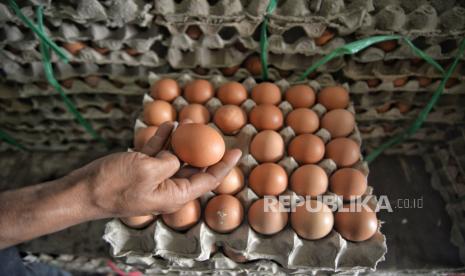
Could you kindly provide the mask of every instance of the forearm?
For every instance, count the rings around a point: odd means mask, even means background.
[[[94,219],[98,218],[98,215],[88,203],[89,197],[86,183],[76,180],[71,177],[65,177],[60,179],[16,190],[8,191],[0,193],[0,249],[47,234],[61,230],[70,226]]]

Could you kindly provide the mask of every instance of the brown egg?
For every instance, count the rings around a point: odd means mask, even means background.
[[[326,172],[320,167],[316,165],[309,164],[300,167],[296,170],[295,170],[291,176],[290,183],[291,189],[297,194],[301,196],[308,196],[315,197],[319,195],[323,194],[327,191],[328,185],[328,178]]]
[[[84,80],[90,87],[94,88],[97,87],[101,79],[101,77],[97,75],[90,75],[85,77],[84,76]]]
[[[212,85],[209,81],[201,79],[197,79],[199,80],[194,80],[189,83],[185,86],[184,92],[184,96],[189,103],[197,103],[202,104],[206,102],[214,96],[214,89]]]
[[[124,48],[124,50],[128,55],[133,56],[137,56],[141,54],[136,48],[135,48],[128,47]]]
[[[213,120],[215,124],[223,133],[228,135],[233,134],[239,131],[247,122],[247,116],[245,112],[239,107],[235,105],[224,105],[217,109],[214,115]]]
[[[325,146],[322,140],[318,136],[311,134],[301,134],[292,139],[292,140],[288,147],[288,154],[294,158],[298,163],[303,164],[311,164],[319,162],[324,156],[325,150]]]
[[[244,184],[244,176],[240,168],[236,166],[236,167],[233,168],[223,180],[220,184],[213,192],[217,194],[235,194],[237,193],[243,188]]]
[[[331,138],[344,137],[349,135],[354,130],[355,124],[355,120],[354,115],[350,112],[344,109],[335,109],[326,113],[323,117],[321,121],[321,127],[327,129],[331,135]]]
[[[194,40],[198,40],[203,34],[202,30],[196,25],[191,25],[186,29],[186,33],[190,38]]]
[[[317,114],[313,110],[306,108],[297,108],[288,114],[286,120],[286,124],[293,129],[293,130],[297,135],[307,133],[314,133],[319,127],[319,119]]]
[[[360,158],[360,147],[356,142],[351,139],[347,138],[336,138],[328,143],[326,146],[326,157],[334,161],[338,167],[348,167],[354,165]]]
[[[422,58],[418,57],[415,57],[410,59],[410,64],[413,65],[418,65],[425,62],[424,61]]]
[[[97,52],[102,55],[105,55],[109,53],[110,51],[110,49],[105,47],[93,47],[93,49]]]
[[[198,66],[194,68],[193,71],[194,72],[199,75],[207,75],[209,73],[209,69]]]
[[[231,195],[218,195],[209,200],[206,206],[205,211],[205,221],[208,226],[213,230],[219,233],[226,233],[230,232],[239,227],[243,220],[244,212],[242,205],[238,199]]]
[[[217,163],[221,160],[225,152],[225,143],[222,136],[214,129],[206,125],[192,123],[194,124],[183,124],[177,127],[177,128],[172,135],[171,141],[171,145],[178,158],[192,166],[197,167],[207,167]]]
[[[358,242],[364,241],[370,239],[376,232],[378,228],[378,221],[375,213],[369,207],[365,208],[358,203],[352,206],[352,211],[349,212],[350,204],[344,204],[343,207],[348,210],[344,212],[339,211],[335,213],[335,228],[341,235],[344,238],[351,241]]]
[[[401,114],[404,114],[410,111],[412,107],[413,106],[409,103],[404,101],[400,101],[396,103],[396,106]]]
[[[276,196],[282,193],[286,190],[288,182],[288,177],[286,172],[283,167],[277,164],[273,163],[264,163],[255,167],[251,172],[249,176],[249,187],[259,196],[272,195]]]
[[[196,225],[200,218],[201,214],[201,207],[199,201],[196,199],[186,203],[182,208],[173,213],[167,214],[162,215],[163,222],[169,227],[175,230],[179,231],[183,231],[191,228]]]
[[[272,235],[277,233],[281,231],[287,225],[288,219],[288,213],[284,211],[284,207],[276,198],[272,199],[260,199],[254,202],[250,207],[248,211],[248,221],[253,230],[261,234],[268,235]]]
[[[394,87],[399,87],[403,86],[407,83],[408,79],[408,77],[402,77],[395,79],[393,82]]]
[[[272,83],[268,82],[262,82],[254,87],[252,90],[251,95],[252,100],[254,100],[257,105],[264,104],[271,104],[276,105],[280,103],[281,101],[281,94],[280,90],[278,86]]]
[[[375,87],[377,86],[382,82],[378,79],[368,79],[367,81],[366,79],[367,86],[370,87]]]
[[[157,81],[152,85],[151,89],[150,94],[153,98],[170,102],[174,100],[176,98],[181,95],[181,90],[178,84],[175,80],[166,78],[167,79],[161,79]]]
[[[176,121],[176,111],[172,105],[168,102],[159,100],[154,100],[156,101],[150,102],[145,104],[143,114],[145,124],[151,125],[158,126],[165,122],[172,121]]]
[[[143,147],[150,139],[152,137],[155,135],[158,128],[157,126],[150,126],[143,128],[139,128],[136,132],[134,138],[134,147],[136,151],[140,151]]]
[[[247,58],[244,64],[244,67],[249,71],[251,75],[256,76],[261,75],[262,73],[262,67],[260,58],[257,56],[251,56]]]
[[[237,66],[225,67],[220,69],[220,70],[223,74],[223,75],[227,76],[231,76],[235,75],[235,74],[240,68],[240,66],[239,65],[235,65]]]
[[[344,109],[348,106],[349,102],[349,93],[344,87],[340,86],[331,86],[323,88],[317,95],[318,102],[324,106],[329,110],[336,109]]]
[[[381,42],[375,44],[375,47],[379,48],[386,52],[389,52],[393,50],[397,47],[398,44],[396,40],[390,40]]]
[[[376,111],[379,113],[385,113],[389,111],[391,107],[392,103],[391,102],[387,102],[382,105],[377,107],[376,106]]]
[[[305,202],[305,204],[296,207],[295,212],[291,212],[291,226],[299,236],[305,239],[312,240],[317,240],[322,238],[328,235],[331,231],[333,227],[334,223],[334,217],[332,212],[330,208],[325,204],[319,201],[314,200],[310,200]]]
[[[329,42],[334,36],[335,35],[334,32],[328,29],[326,29],[322,35],[320,37],[316,38],[315,39],[315,44],[318,46],[322,46]]]
[[[288,101],[293,107],[294,108],[307,108],[313,106],[315,102],[315,92],[310,86],[301,84],[302,85],[296,85],[292,86],[286,91],[285,96],[286,101]]]
[[[179,121],[183,121],[187,119],[191,119],[193,123],[206,124],[210,121],[210,114],[207,108],[200,104],[197,104],[193,103],[195,104],[190,104],[182,108],[179,114]]]
[[[284,153],[284,143],[283,139],[276,131],[268,130],[264,130],[255,135],[250,145],[250,152],[253,157],[259,162],[275,162],[281,159]]]
[[[237,82],[227,82],[219,87],[217,91],[217,96],[219,99],[224,105],[229,104],[236,105],[240,105],[246,100],[248,96],[247,91],[243,85],[241,83]]]
[[[367,179],[365,175],[358,170],[353,168],[343,168],[336,171],[330,178],[330,188],[332,192],[339,196],[343,196],[343,200],[348,200],[355,199],[363,195],[367,188]]]
[[[84,48],[88,46],[84,43],[79,41],[74,41],[76,42],[64,42],[62,45],[62,47],[66,49],[67,51],[73,55],[76,55]]]
[[[126,225],[131,228],[138,229],[142,229],[146,227],[152,223],[154,221],[155,217],[156,216],[150,215],[146,215],[142,216],[134,216],[130,217],[120,218],[121,222],[122,222]]]
[[[426,87],[431,84],[432,80],[431,78],[425,77],[417,77],[417,81],[418,81],[420,87]]]
[[[69,79],[65,79],[61,81],[60,80],[60,85],[66,88],[67,89],[71,89],[75,80],[77,79],[75,78],[67,78]]]
[[[259,130],[277,130],[281,128],[283,124],[283,116],[282,112],[279,108],[274,105],[270,104],[261,104],[253,108],[249,114],[249,118],[250,122],[253,126]]]

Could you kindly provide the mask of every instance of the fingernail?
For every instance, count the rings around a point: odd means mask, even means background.
[[[192,120],[188,118],[186,119],[185,119],[181,121],[180,120],[180,124],[188,124],[193,123],[193,120]]]
[[[229,151],[233,154],[234,154],[234,160],[233,158],[234,164],[237,164],[239,161],[242,155],[242,151],[239,149],[233,149]]]

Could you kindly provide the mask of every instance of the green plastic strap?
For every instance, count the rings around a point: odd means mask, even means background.
[[[38,36],[41,42],[45,43],[51,48],[55,51],[55,52],[60,58],[62,60],[66,63],[69,61],[68,58],[67,54],[54,42],[47,36],[43,29],[36,26],[31,20],[26,17],[19,7],[15,0],[7,0],[9,1],[9,5],[20,19]]]
[[[444,90],[446,83],[456,68],[460,59],[465,51],[465,39],[463,39],[460,44],[458,53],[453,62],[445,74],[438,87],[425,107],[420,113],[415,120],[406,131],[402,133],[395,136],[383,144],[368,155],[365,160],[369,163],[376,159],[382,152],[390,147],[398,144],[416,132],[422,125],[426,119],[428,115],[434,106],[437,102],[441,95]]]
[[[270,1],[267,7],[266,13],[264,17],[264,19],[262,23],[260,37],[260,55],[262,71],[262,79],[267,80],[269,75],[268,66],[268,40],[267,33],[268,25],[269,17],[268,19],[269,14],[273,13],[277,5],[277,1],[275,0],[270,0]]]
[[[5,132],[1,130],[0,131],[0,139],[3,140],[7,143],[16,147],[22,150],[27,151],[26,147],[25,147],[14,139],[14,138],[9,135]]]
[[[437,69],[442,73],[444,72],[443,68],[433,59],[421,50],[416,47],[411,41],[406,38],[399,35],[384,35],[382,36],[375,36],[363,39],[346,44],[345,45],[334,50],[324,57],[316,62],[310,67],[299,77],[298,81],[302,81],[306,79],[308,75],[315,71],[316,69],[337,57],[345,55],[350,55],[355,54],[364,49],[374,44],[385,41],[399,39],[404,39],[411,48],[415,54],[419,56],[425,60]]]
[[[55,89],[59,93],[67,108],[75,117],[78,121],[93,138],[103,143],[108,146],[107,142],[94,130],[89,122],[82,116],[73,103],[65,93],[60,85],[54,76],[53,70],[50,59],[49,46],[41,40],[40,49],[42,56],[44,68],[47,80]],[[39,30],[43,31],[43,9],[41,5],[36,8],[36,14],[39,26]]]

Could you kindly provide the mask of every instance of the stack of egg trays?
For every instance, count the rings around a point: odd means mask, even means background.
[[[218,271],[222,270],[269,271],[293,272],[306,273],[320,271],[335,271],[375,269],[378,262],[383,260],[387,250],[385,236],[379,231],[369,240],[357,243],[345,240],[334,230],[325,238],[313,241],[302,239],[288,226],[276,235],[268,236],[258,234],[252,230],[245,219],[241,226],[230,234],[219,234],[213,231],[202,221],[185,233],[176,232],[168,227],[159,219],[147,228],[142,230],[132,230],[116,219],[107,224],[104,238],[112,247],[111,253],[116,257],[123,257],[126,263],[142,265],[151,268],[145,272],[176,271],[201,271],[214,268]],[[236,196],[247,210],[248,206],[259,197],[247,186],[248,174],[258,163],[249,152],[249,143],[257,131],[251,124],[247,124],[234,136],[224,136],[228,148],[239,148],[244,152],[239,165],[245,176],[246,186]],[[162,77],[176,78],[181,87],[193,79],[190,75],[167,75],[163,76],[152,74],[148,77],[152,83]],[[299,166],[294,159],[286,155],[278,162],[289,174]],[[338,168],[331,159],[324,159],[318,163],[329,175]],[[295,135],[290,127],[285,127],[279,132],[287,145]],[[223,104],[215,97],[204,104],[211,113]],[[172,104],[178,112],[189,103],[181,96],[174,100]],[[227,81],[223,76],[214,76],[208,79],[216,88]],[[360,155],[360,160],[353,167],[368,175],[368,167]],[[327,143],[331,139],[330,135],[325,129],[321,129],[315,134]],[[279,106],[285,116],[292,110],[292,106],[284,100]],[[256,84],[254,78],[248,78],[242,82],[249,92]],[[356,126],[349,138],[361,145],[361,138]],[[252,100],[248,99],[241,106],[247,113],[256,105]],[[322,105],[317,104],[311,108],[321,117],[327,111]],[[283,93],[290,85],[285,79],[276,82]],[[210,192],[201,197],[202,207],[215,194]],[[141,116],[136,121],[134,131],[146,126]],[[375,198],[371,197],[373,188],[369,186],[365,195],[370,197],[371,204],[376,204]],[[320,88],[320,84],[314,81],[307,83],[317,92]],[[148,95],[144,95],[144,104],[154,100]],[[296,194],[289,189],[284,193],[296,198]],[[351,104],[346,110],[355,112]],[[223,247],[223,252],[218,252],[218,246]],[[208,124],[221,132],[214,124]],[[328,191],[327,195],[336,196]],[[258,262],[245,262],[254,260]],[[223,253],[227,254],[228,258]]]
[[[402,1],[398,0],[388,1],[381,1],[363,0],[349,1],[332,0],[326,1],[286,0],[280,2],[275,10],[270,16],[269,30],[271,34],[269,38],[270,51],[276,53],[292,52],[309,55],[317,53],[326,54],[333,49],[350,42],[357,38],[369,37],[374,35],[401,34],[413,39],[419,38],[422,48],[436,59],[442,59],[453,56],[452,52],[443,54],[437,44],[447,43],[443,46],[448,48],[455,43],[455,47],[465,31],[465,21],[463,17],[465,10],[465,5],[454,0],[432,0]],[[361,55],[356,55],[358,61],[369,62],[375,60],[415,57],[406,44],[402,44],[401,48],[392,53],[386,53],[375,47],[371,47]],[[315,43],[315,39],[323,35],[326,29],[335,35],[326,45],[319,46]]]
[[[163,35],[155,24],[144,28],[132,25],[128,25],[115,30],[102,24],[92,24],[88,26],[82,25],[72,22],[64,22],[57,26],[50,25],[46,28],[50,38],[59,44],[63,42],[74,42],[78,41],[83,43],[87,46],[74,55],[69,53],[70,61],[78,63],[113,64],[124,64],[130,66],[144,66],[157,67],[165,64],[164,56],[166,49],[162,44]],[[39,48],[39,41],[30,29],[20,26],[6,24],[0,28],[3,36],[0,46],[3,50],[3,54],[17,63],[24,64],[36,61],[40,61],[42,57]],[[126,52],[126,49],[134,49],[138,54],[133,56]],[[53,53],[50,60],[56,63],[60,59]],[[101,52],[100,48],[106,48],[105,52]]]
[[[66,64],[60,62],[56,54],[52,52],[52,59],[55,75],[82,115],[102,137],[112,143],[128,145],[132,135],[131,124],[137,113],[141,96],[148,87],[141,82],[146,80],[147,70],[167,64],[163,58],[166,51],[161,42],[165,38],[158,25],[152,24],[153,16],[149,13],[153,5],[132,1],[114,1],[110,3],[94,0],[61,2],[55,1],[37,1],[32,3],[44,5],[45,32],[60,45],[63,42],[84,42],[87,46],[74,55],[69,53],[70,63]],[[52,86],[45,84],[45,75],[37,37],[13,12],[6,3],[0,3],[0,41],[1,74],[6,76],[0,85],[1,128],[23,145],[32,150],[86,150],[100,145],[75,120],[72,114],[68,112]],[[34,6],[20,3],[22,12],[33,20],[35,12]],[[0,150],[11,149],[11,145],[0,143]],[[131,49],[138,54],[131,54],[127,49]],[[101,78],[95,83],[95,77]]]
[[[316,59],[328,54],[333,50],[356,39],[379,34],[403,34],[414,40],[427,53],[437,60],[449,59],[455,55],[458,43],[465,31],[464,20],[451,21],[450,18],[458,18],[465,10],[462,6],[453,7],[452,1],[434,1],[430,4],[424,3],[406,4],[400,1],[389,1],[390,5],[374,3],[370,0],[346,1],[333,0],[325,1],[281,1],[274,12],[269,15],[269,63],[283,70],[294,69],[304,69]],[[156,23],[167,27],[171,35],[168,63],[175,68],[193,68],[198,66],[208,68],[238,66],[252,52],[259,52],[259,39],[260,27],[268,0],[253,1],[245,5],[236,0],[226,4],[221,1],[212,5],[201,1],[185,1],[178,3],[172,0],[166,0],[155,6]],[[382,60],[394,60],[416,57],[407,44],[402,43],[394,52],[386,52],[374,46],[353,57],[356,61],[367,62]],[[326,45],[317,45],[314,40],[324,34],[327,29],[335,34]],[[192,39],[185,33],[192,25],[200,29],[200,38]],[[392,24],[390,13],[396,14],[396,24]],[[336,64],[343,64],[343,58],[338,58]],[[431,24],[424,24],[423,20],[430,20]],[[210,16],[216,20],[204,20]],[[321,71],[332,72],[321,67]],[[225,5],[229,5],[230,10],[225,9]],[[242,45],[238,48],[234,46],[238,43]],[[222,11],[224,16],[218,16]],[[333,66],[327,69],[337,69]]]
[[[84,130],[82,126],[76,122],[74,117],[68,110],[60,97],[51,86],[43,86],[32,83],[28,83],[20,85],[0,84],[0,123],[3,129],[23,145],[32,150],[57,150],[80,149],[84,150],[96,146],[91,142],[95,139]],[[111,89],[112,83],[102,78],[96,86],[92,86],[80,80],[75,80],[72,89],[63,88],[83,117],[88,120],[93,127],[102,137],[115,144],[128,145],[131,139],[132,131],[130,127],[140,108],[140,100],[144,89],[134,84],[125,86],[127,90],[123,88]],[[1,149],[12,148],[7,144],[2,142]]]
[[[238,0],[224,1],[219,1],[213,5],[206,1],[199,1],[189,0],[183,1],[165,0],[156,2],[154,7],[155,23],[166,28],[171,38],[167,41],[168,47],[167,59],[170,65],[176,69],[201,67],[208,68],[230,67],[240,65],[246,57],[253,52],[250,48],[237,49],[234,45],[239,42],[246,45],[252,43],[252,36],[262,22],[268,1],[261,0],[246,2]],[[193,33],[189,36],[191,28]]]
[[[441,195],[446,203],[445,208],[451,219],[452,223],[451,238],[451,242],[458,247],[462,261],[465,261],[465,228],[464,217],[465,203],[463,199],[465,195],[465,129],[462,128],[457,129],[458,136],[448,142],[437,145],[434,151],[429,154],[423,155],[427,171],[432,175],[431,180],[432,185]]]
[[[248,56],[259,52],[259,34],[269,0],[260,0],[245,2],[237,0],[227,1],[219,1],[211,5],[206,1],[198,1],[188,0],[178,3],[173,0],[157,1],[154,8],[155,23],[166,28],[170,34],[170,38],[166,43],[168,50],[167,59],[169,64],[176,69],[197,68],[227,68],[241,65]],[[330,51],[311,51],[310,55],[305,55],[288,47],[286,52],[274,51],[270,48],[269,64],[281,69],[288,70],[296,68],[303,70]],[[342,68],[344,64],[342,58],[337,59],[318,70],[334,72]],[[195,28],[195,37],[188,36],[190,28]]]
[[[430,99],[439,86],[442,77],[440,73],[427,63],[417,64],[409,60],[400,60],[391,65],[380,61],[368,63],[360,63],[350,60],[343,70],[345,77],[351,79],[350,91],[357,111],[357,118],[365,142],[371,145],[366,149],[371,149],[381,144],[383,139],[401,132],[414,120]],[[462,60],[458,67],[447,84],[439,100],[428,116],[423,127],[404,144],[395,147],[391,152],[419,153],[423,150],[433,149],[435,143],[445,139],[449,130],[464,122],[465,110],[460,104],[465,98],[463,91],[465,84],[463,76],[464,63]]]

